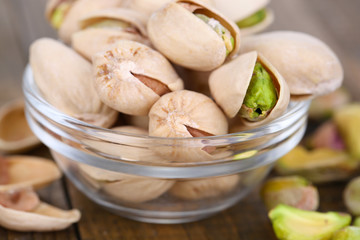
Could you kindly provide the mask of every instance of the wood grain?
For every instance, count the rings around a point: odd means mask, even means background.
[[[108,212],[89,200],[74,187],[69,181],[62,180],[54,183],[46,189],[40,191],[40,195],[43,200],[62,208],[67,208],[75,207],[81,209],[83,216],[79,223],[64,231],[49,233],[19,233],[0,228],[0,240],[31,239],[84,239],[88,240],[97,239],[122,239],[191,240],[224,240],[228,239],[255,240],[263,239],[276,240],[267,216],[267,212],[262,203],[257,189],[240,202],[231,208],[207,219],[192,223],[173,225],[161,225],[142,223],[122,218]],[[270,5],[275,13],[275,21],[268,31],[281,30],[290,30],[306,32],[319,38],[328,44],[338,55],[343,65],[345,73],[344,85],[349,89],[355,99],[360,100],[360,35],[360,16],[358,12],[360,8],[360,0],[320,0],[314,1],[292,0],[273,0]],[[29,1],[25,0],[0,0],[0,105],[11,99],[21,96],[21,82],[22,72],[27,60],[27,50],[31,41],[43,36],[55,37],[54,32],[44,20],[43,13],[43,7],[46,0]],[[340,183],[331,183],[319,186],[321,199],[320,211],[347,211],[342,201],[342,192],[346,183],[341,181]],[[49,152],[43,146],[29,153],[34,155],[49,156]]]

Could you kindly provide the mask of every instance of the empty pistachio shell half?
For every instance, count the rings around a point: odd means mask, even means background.
[[[6,178],[2,177],[2,182],[0,182],[0,191],[10,190],[20,188],[28,187],[32,187],[36,189],[47,185],[53,181],[61,177],[61,173],[60,171],[54,162],[47,159],[37,157],[23,156],[9,156],[5,158],[0,158],[1,166],[0,172],[6,174],[7,176]]]
[[[298,146],[277,161],[275,168],[277,172],[282,175],[299,175],[304,177],[314,183],[327,182],[347,179],[349,178],[358,172],[359,162],[344,151],[338,151],[330,149],[322,148],[309,151],[302,146]]]
[[[13,190],[5,191],[0,191],[0,205],[4,207],[13,209],[21,211],[30,211],[36,208],[40,203],[39,197],[37,195],[31,188],[26,188],[22,189]]]
[[[35,192],[23,191],[18,193],[16,206],[22,205],[20,210],[13,206],[5,206],[0,202],[0,226],[9,229],[19,231],[53,231],[65,229],[73,223],[79,221],[81,213],[77,210],[72,210],[68,211],[59,209],[55,207],[39,201],[37,196]],[[25,206],[29,209],[24,209]],[[0,195],[4,193],[0,193]]]
[[[71,43],[71,35],[80,29],[79,22],[80,19],[85,16],[89,13],[96,10],[109,8],[113,7],[117,7],[121,6],[122,0],[100,0],[102,1],[94,0],[58,0],[54,0],[48,2],[46,9],[46,15],[48,19],[51,23],[55,29],[58,29],[59,37],[66,43]]]
[[[113,124],[117,116],[117,112],[103,104],[97,94],[93,85],[92,69],[91,64],[84,59],[74,51],[61,43],[51,39],[44,38],[36,41],[30,46],[30,63],[36,84],[44,98],[46,100],[56,108],[64,113],[76,118],[95,125],[103,127],[108,127]]]
[[[231,176],[216,177],[197,180],[193,180],[181,181],[176,182],[174,186],[170,189],[169,193],[175,196],[183,199],[194,200],[213,197],[217,197],[228,193],[236,187],[240,179],[239,175],[229,175]]]
[[[176,138],[181,138],[202,137],[226,134],[228,126],[226,118],[222,112],[212,100],[206,96],[202,94],[186,90],[169,93],[163,96],[154,104],[149,113],[149,135],[152,136]],[[173,145],[157,149],[161,155],[172,160],[179,161],[200,161],[211,160],[211,154],[214,149],[205,146],[201,147],[180,146],[173,138]],[[202,143],[194,139],[194,146]]]
[[[6,104],[0,108],[0,152],[12,153],[16,153],[25,151],[30,149],[40,144],[39,140],[32,132],[27,123],[25,116],[24,109],[24,105],[25,105],[23,100],[16,100],[10,102]]]
[[[343,78],[343,70],[338,58],[330,48],[324,43],[318,39],[305,33],[286,31],[277,31],[244,38],[241,52],[247,52],[255,50],[265,56],[284,78],[288,84],[292,97],[299,98],[311,97],[326,94],[333,91],[341,85]]]
[[[319,205],[319,194],[317,188],[311,185],[311,183],[304,178],[299,176],[289,176],[287,177],[277,177],[267,180],[263,186],[262,185],[261,194],[262,198],[268,210],[270,210],[275,207],[279,204],[284,204],[305,210],[316,210]]]
[[[334,120],[336,125],[339,130],[343,140],[345,141],[346,147],[351,155],[352,156],[358,159],[360,158],[360,134],[359,136],[360,130],[360,103],[354,103],[345,106],[337,110],[334,115]]]
[[[355,177],[357,178],[352,179],[347,185],[344,192],[343,199],[344,197],[344,202],[347,208],[353,215],[360,216],[360,177]]]
[[[290,97],[288,86],[283,78],[279,73],[262,55],[254,51],[241,55],[212,72],[209,79],[209,85],[211,93],[215,100],[224,111],[230,118],[238,117],[244,119],[244,124],[254,127],[271,121],[280,116],[286,109],[288,105]]]
[[[152,105],[164,94],[173,91],[179,90],[183,88],[183,82],[178,76],[173,68],[166,58],[156,51],[147,46],[133,41],[121,40],[115,45],[110,50],[96,54],[93,59],[95,82],[95,87],[97,92],[104,103],[113,108],[121,112],[132,115],[147,115]]]
[[[174,63],[194,70],[207,71],[212,70],[221,65],[226,59],[231,57],[238,51],[240,44],[238,29],[234,23],[227,19],[214,9],[199,1],[181,0],[177,0],[169,3],[154,13],[150,18],[147,25],[149,37],[156,48]]]
[[[119,40],[123,39],[137,41],[148,45],[150,44],[147,38],[145,27],[141,19],[141,15],[130,10],[117,8],[113,8],[111,9],[106,9],[92,12],[82,19],[80,23],[82,30],[73,34],[72,37],[72,47],[83,56],[90,60],[95,53],[104,51],[108,49]]]
[[[272,11],[265,6],[271,1],[267,0],[244,0],[240,1],[234,0],[213,0],[216,8],[226,16],[235,22],[241,30],[241,35],[244,36],[256,33],[262,31],[272,23],[274,19],[274,15]]]
[[[150,0],[152,1],[146,0],[132,0],[128,1],[128,4],[125,4],[126,7],[142,14],[148,18],[150,17],[152,13],[164,6],[166,4],[170,2],[172,0]],[[212,0],[200,0],[210,5],[212,4]]]

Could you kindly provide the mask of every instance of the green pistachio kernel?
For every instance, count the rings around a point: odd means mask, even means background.
[[[360,239],[360,228],[355,226],[348,226],[340,230],[334,234],[331,240],[356,240]]]
[[[118,20],[108,19],[104,19],[88,26],[88,28],[118,28],[125,29],[130,27],[131,25],[129,23]]]
[[[55,29],[59,29],[66,15],[66,14],[70,8],[72,3],[67,1],[65,2],[63,2],[57,6],[53,13],[51,17],[51,24]]]
[[[210,18],[203,14],[195,14],[197,17],[203,21],[213,29],[223,40],[225,44],[226,50],[226,55],[227,55],[234,49],[234,45],[235,45],[234,39],[231,35],[230,31],[225,28],[220,22],[213,18]]]
[[[263,21],[266,17],[266,15],[267,13],[265,8],[263,8],[250,16],[244,19],[237,22],[236,23],[239,28],[245,28],[253,26]]]
[[[248,119],[250,121],[257,121],[265,118],[275,105],[278,99],[277,92],[274,85],[271,77],[267,70],[263,67],[261,63],[257,62],[254,69],[252,78],[246,93],[244,101],[239,113],[241,117]]]

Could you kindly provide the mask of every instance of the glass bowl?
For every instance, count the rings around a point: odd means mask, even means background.
[[[50,148],[54,158],[64,173],[78,189],[94,202],[116,214],[140,221],[156,223],[179,223],[192,221],[204,218],[232,206],[245,196],[260,182],[266,177],[276,160],[288,152],[299,143],[305,132],[309,101],[291,102],[285,114],[269,124],[247,131],[219,136],[195,138],[162,138],[126,133],[97,127],[68,116],[57,110],[42,98],[33,79],[31,68],[27,67],[24,74],[23,87],[26,103],[26,114],[29,125],[38,138]],[[205,149],[211,149],[210,153],[204,154]]]

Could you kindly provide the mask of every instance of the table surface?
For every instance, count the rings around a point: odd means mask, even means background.
[[[159,225],[136,222],[109,213],[96,205],[79,192],[68,180],[62,178],[40,192],[41,199],[62,208],[79,208],[83,214],[80,222],[63,231],[46,233],[24,233],[9,231],[0,227],[0,240],[31,239],[134,239],[177,239],[181,240],[194,239],[198,240],[207,239],[254,239],[258,240],[263,239],[271,240],[276,239],[267,216],[267,212],[261,201],[258,188],[245,198],[234,206],[222,212],[207,219],[192,223],[172,225]],[[269,30],[292,30],[305,32],[313,35],[325,41],[338,55],[343,65],[345,73],[344,85],[349,89],[355,99],[360,100],[360,47],[360,13],[360,0],[319,0],[315,1],[293,0],[273,0],[270,5],[275,13],[275,21]],[[22,72],[27,62],[28,55],[27,50],[31,41],[43,36],[56,37],[54,33],[45,21],[43,15],[43,6],[46,0],[29,1],[23,0],[0,0],[0,105],[12,99],[21,97],[21,82]],[[320,211],[346,211],[342,201],[342,192],[346,183],[332,183],[318,186],[321,198]],[[44,156],[51,158],[46,146],[42,146],[27,154]]]

